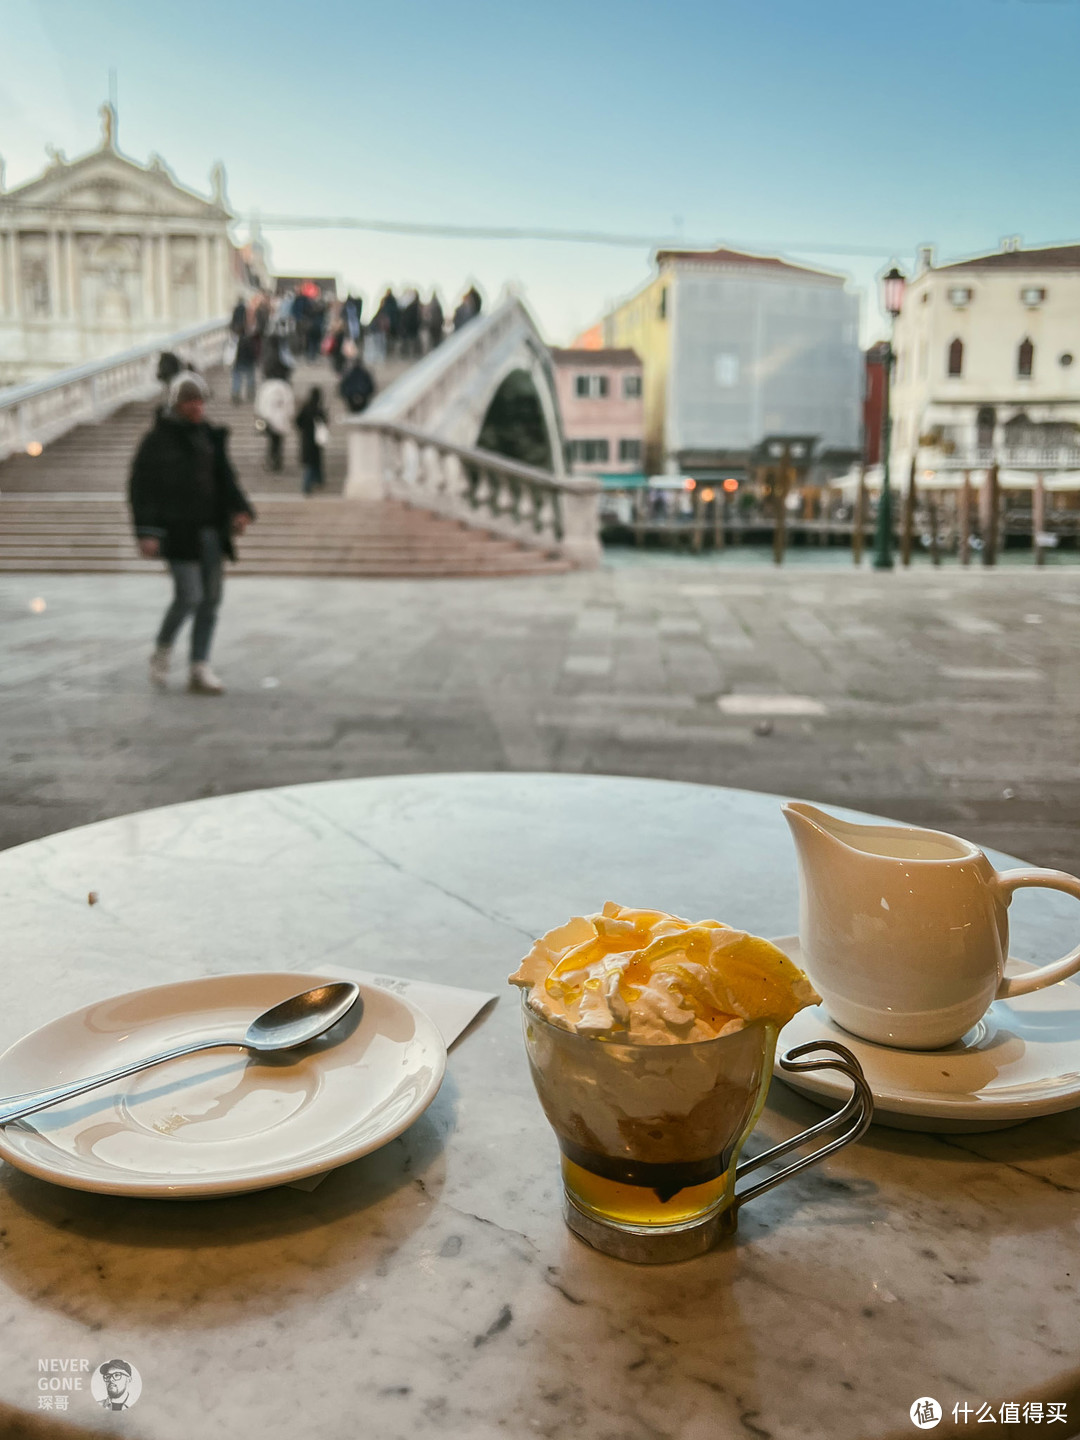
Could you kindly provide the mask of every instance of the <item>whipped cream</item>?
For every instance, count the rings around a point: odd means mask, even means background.
[[[805,976],[782,952],[765,941],[711,919],[698,925],[661,911],[628,909],[608,901],[599,914],[574,918],[538,939],[509,981],[527,991],[528,1006],[558,1029],[643,1046],[661,1046],[713,1039],[737,1032],[753,1020],[767,1020],[780,1027],[800,1009],[819,1000]]]

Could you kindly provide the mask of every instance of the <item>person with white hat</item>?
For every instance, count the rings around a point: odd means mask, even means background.
[[[162,558],[168,562],[174,582],[174,596],[162,622],[150,663],[150,680],[161,689],[166,687],[173,642],[187,618],[192,617],[189,690],[213,696],[222,693],[225,687],[209,666],[209,654],[222,593],[224,558],[235,559],[232,541],[256,515],[240,485],[227,453],[227,429],[209,424],[204,416],[209,390],[202,377],[188,370],[175,376],[169,387],[168,406],[157,413],[155,424],[141,442],[133,463],[128,493],[139,552],[146,558]]]

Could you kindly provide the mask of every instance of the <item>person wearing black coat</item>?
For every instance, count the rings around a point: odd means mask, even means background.
[[[351,366],[339,384],[339,393],[352,414],[359,414],[365,409],[375,391],[375,383],[371,373],[360,358],[356,356]]]
[[[206,382],[192,372],[181,372],[170,384],[168,407],[158,411],[154,425],[139,445],[132,467],[128,492],[134,530],[142,556],[167,560],[174,580],[174,597],[161,623],[150,665],[150,680],[161,689],[166,687],[172,645],[185,621],[192,616],[190,689],[199,694],[220,694],[225,687],[209,667],[209,653],[222,592],[224,558],[235,559],[232,540],[254,517],[254,510],[241,488],[227,452],[227,431],[205,421]]]
[[[303,469],[302,493],[309,498],[316,488],[325,485],[323,469],[323,445],[319,442],[328,424],[328,416],[323,406],[321,388],[316,386],[312,388],[307,399],[296,416],[295,423],[301,435],[300,456]]]

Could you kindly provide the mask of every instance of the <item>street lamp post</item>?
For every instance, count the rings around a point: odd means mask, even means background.
[[[895,358],[893,339],[896,318],[901,311],[906,280],[902,272],[895,266],[884,276],[883,283],[885,308],[890,316],[890,332],[886,347],[882,435],[883,456],[882,485],[876,524],[874,569],[889,569],[893,567],[890,474],[891,429],[891,393],[892,373]]]

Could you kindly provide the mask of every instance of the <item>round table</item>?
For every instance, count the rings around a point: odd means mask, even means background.
[[[0,1395],[9,1433],[76,1434],[115,1430],[147,1440],[230,1437],[404,1440],[584,1435],[613,1440],[708,1440],[725,1435],[810,1440],[914,1433],[908,1407],[921,1395],[952,1405],[1060,1398],[1077,1384],[1080,1156],[1077,1111],[991,1134],[930,1136],[874,1127],[861,1142],[745,1207],[735,1239],[692,1263],[636,1268],[589,1250],[562,1225],[557,1147],[532,1090],[523,1052],[516,994],[504,982],[535,935],[608,899],[726,921],[769,936],[796,929],[794,855],[776,797],[727,789],[612,777],[507,774],[388,777],[255,792],[133,814],[0,853],[0,904],[7,954],[0,1046],[53,1017],[108,994],[203,974],[337,964],[504,992],[504,999],[452,1051],[443,1088],[428,1112],[389,1147],[332,1173],[313,1193],[284,1188],[212,1202],[128,1200],[63,1190],[0,1165]],[[103,1413],[84,1391],[52,1415],[37,1411],[42,1361],[128,1357],[144,1379],[138,1407],[121,1417]],[[1059,896],[1020,911],[1015,950],[1061,954],[1077,922]],[[776,1083],[750,1149],[783,1139],[822,1115],[812,1103]],[[1080,1393],[1071,1394],[1068,1425],[1048,1434],[1076,1434]]]

